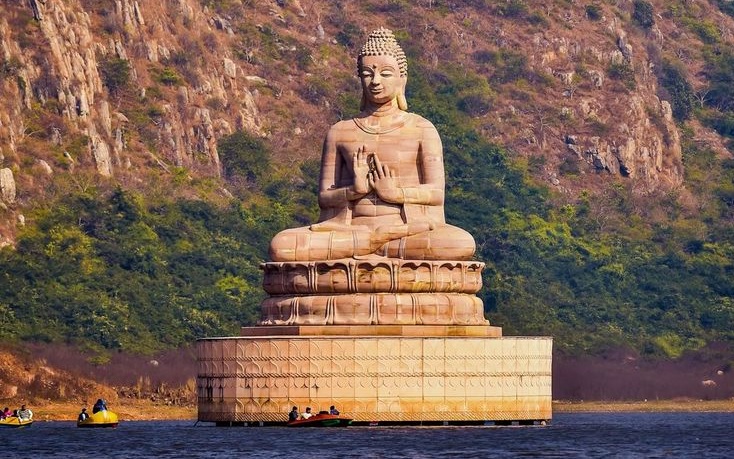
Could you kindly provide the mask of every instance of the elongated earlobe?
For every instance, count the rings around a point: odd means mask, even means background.
[[[363,90],[360,102],[359,109],[360,111],[364,111],[366,107],[366,104],[367,100]]]
[[[403,92],[402,92],[398,94],[397,99],[398,106],[400,110],[407,111],[408,109],[407,100]]]
[[[397,97],[397,101],[399,109],[406,111],[408,110],[408,106],[407,101],[405,94],[407,83],[407,77],[403,75],[402,80],[401,89]]]

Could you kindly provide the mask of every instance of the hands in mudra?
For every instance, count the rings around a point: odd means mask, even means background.
[[[403,203],[403,192],[398,186],[393,172],[388,166],[381,163],[376,153],[368,153],[365,146],[359,148],[353,160],[354,180],[354,191],[357,193],[366,194],[374,190],[378,197],[386,202],[397,204]]]

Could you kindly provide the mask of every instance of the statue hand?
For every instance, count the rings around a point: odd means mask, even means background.
[[[386,202],[400,204],[404,202],[404,198],[402,190],[398,187],[392,171],[386,165],[382,165],[376,155],[374,156],[375,168],[369,174],[369,184],[371,188],[375,190],[379,198]]]
[[[359,148],[353,158],[353,164],[352,164],[354,176],[353,187],[355,193],[363,195],[369,193],[370,187],[368,177],[369,171],[370,173],[368,162],[368,154],[366,150],[366,146]]]

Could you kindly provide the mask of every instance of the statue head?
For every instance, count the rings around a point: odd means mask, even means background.
[[[407,110],[407,101],[405,97],[405,85],[407,81],[407,59],[402,49],[398,43],[392,31],[385,28],[381,27],[371,32],[366,42],[359,52],[357,60],[358,74],[363,79],[362,75],[364,58],[368,56],[384,56],[392,58],[397,66],[401,83],[400,89],[397,95],[397,99],[398,107],[402,110]],[[360,110],[364,109],[366,105],[366,95],[363,90],[362,99],[360,105]]]

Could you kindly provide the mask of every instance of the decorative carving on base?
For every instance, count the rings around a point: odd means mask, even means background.
[[[552,338],[543,337],[518,337],[498,338],[476,337],[314,337],[285,336],[281,337],[247,337],[202,339],[197,342],[198,366],[197,376],[199,420],[213,422],[285,423],[292,405],[304,409],[307,405],[317,412],[333,405],[357,422],[502,421],[533,421],[548,420],[552,417],[551,392]]]
[[[357,293],[358,294],[331,295],[277,296],[266,299],[262,304],[262,319],[259,325],[366,325],[389,324],[412,325],[486,325],[490,324],[484,317],[482,300],[474,295],[455,293],[377,293],[373,294]]]
[[[364,325],[387,324],[414,325],[487,325],[488,321],[484,318],[482,301],[474,294],[482,288],[481,272],[485,263],[470,261],[401,260],[393,258],[349,259],[303,262],[272,262],[263,264],[265,290],[272,295],[262,303],[262,316],[260,325]]]
[[[484,267],[484,263],[473,261],[452,261],[406,260],[392,258],[360,259],[348,259],[302,262],[270,262],[260,265],[264,272],[263,289],[271,295],[306,294],[392,293],[432,293],[437,292],[475,294],[482,288],[481,272]]]

